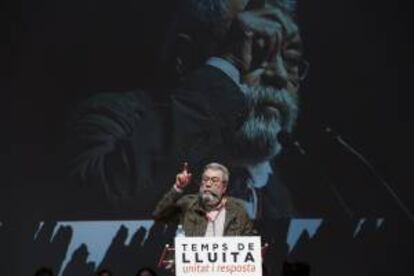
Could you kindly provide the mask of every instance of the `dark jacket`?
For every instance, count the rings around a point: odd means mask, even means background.
[[[205,215],[205,212],[201,205],[197,194],[192,194],[184,195],[173,188],[164,195],[153,213],[154,219],[165,222],[173,222],[182,224],[185,232],[186,236],[204,236],[207,226],[208,221]],[[224,230],[224,236],[230,236],[251,235],[255,234],[253,229],[253,225],[248,216],[241,201],[232,197],[228,197],[225,206],[226,210]]]
[[[232,139],[229,135],[239,128],[247,113],[247,104],[238,86],[221,71],[211,66],[203,66],[186,77],[178,88],[170,91],[169,101],[162,103],[155,102],[148,91],[139,90],[123,93],[103,93],[93,96],[79,106],[70,122],[67,151],[70,175],[70,186],[65,195],[69,192],[77,199],[75,209],[91,210],[91,216],[116,210],[115,215],[120,213],[144,219],[150,216],[149,210],[153,210],[160,197],[171,187],[165,184],[175,177],[176,172],[182,162],[187,160],[194,174],[208,162],[222,160],[225,147]]]

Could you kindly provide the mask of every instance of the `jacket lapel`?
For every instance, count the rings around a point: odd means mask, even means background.
[[[187,217],[188,221],[187,223],[191,224],[191,226],[189,225],[188,229],[192,229],[191,230],[192,233],[189,233],[190,236],[204,236],[206,230],[207,224],[207,220],[205,217],[204,212],[200,205],[198,201],[193,202],[193,206],[189,209],[190,213]]]
[[[230,223],[231,223],[235,220],[236,220],[237,215],[237,211],[231,198],[228,198],[226,205],[226,211],[224,227],[224,235],[227,235],[228,233]]]

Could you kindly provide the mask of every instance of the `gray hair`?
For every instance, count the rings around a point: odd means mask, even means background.
[[[230,174],[228,168],[223,165],[219,163],[214,162],[207,164],[204,168],[203,172],[204,172],[209,169],[212,170],[219,170],[221,171],[223,175],[223,180],[222,178],[223,183],[227,184],[228,183]]]
[[[230,5],[230,0],[187,0],[187,4],[192,16],[196,18],[201,22],[207,25],[211,25],[217,22],[217,20],[223,20],[227,16]]]
[[[193,29],[196,33],[201,31],[205,35],[213,35],[209,38],[219,41],[223,40],[228,31],[228,28],[232,18],[229,17],[230,4],[231,0],[187,0],[183,2],[186,3],[184,8],[186,16],[191,19],[191,24],[194,24],[195,29]]]

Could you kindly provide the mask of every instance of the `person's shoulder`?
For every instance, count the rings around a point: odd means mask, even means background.
[[[134,90],[122,92],[103,92],[97,93],[87,98],[79,104],[78,108],[82,110],[83,109],[102,109],[106,108],[112,110],[112,111],[117,110],[126,112],[145,108],[152,104],[151,98],[149,92],[142,90]]]
[[[181,205],[186,206],[190,206],[194,204],[198,199],[198,195],[196,194],[185,194],[178,200],[178,204]]]
[[[87,126],[100,126],[104,128],[110,128],[117,132],[120,128],[130,133],[136,124],[142,121],[144,117],[149,117],[153,109],[153,102],[148,92],[143,90],[130,90],[132,91],[120,92],[103,92],[97,93],[89,97],[82,101],[70,111],[68,119],[70,128],[72,124],[76,126],[80,124]]]
[[[187,74],[184,79],[191,77],[199,76],[199,77],[207,75],[224,75],[222,71],[215,67],[207,64],[205,64],[196,68],[192,71]]]
[[[221,70],[213,66],[209,65],[203,65],[187,74],[183,79],[181,86],[188,87],[198,86],[203,83],[203,87],[208,87],[212,86],[216,87],[218,86],[222,87],[224,86],[230,89],[239,90],[239,88],[230,77],[229,77]]]
[[[235,208],[239,210],[245,210],[245,204],[243,200],[233,197],[228,197],[227,199],[227,203],[229,206],[230,207]]]

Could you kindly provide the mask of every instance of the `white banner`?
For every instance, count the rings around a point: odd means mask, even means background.
[[[236,237],[179,237],[175,238],[175,250],[176,276],[192,276],[199,275],[206,276],[215,275],[248,276],[262,276],[261,240],[259,236],[244,237],[238,236]]]

